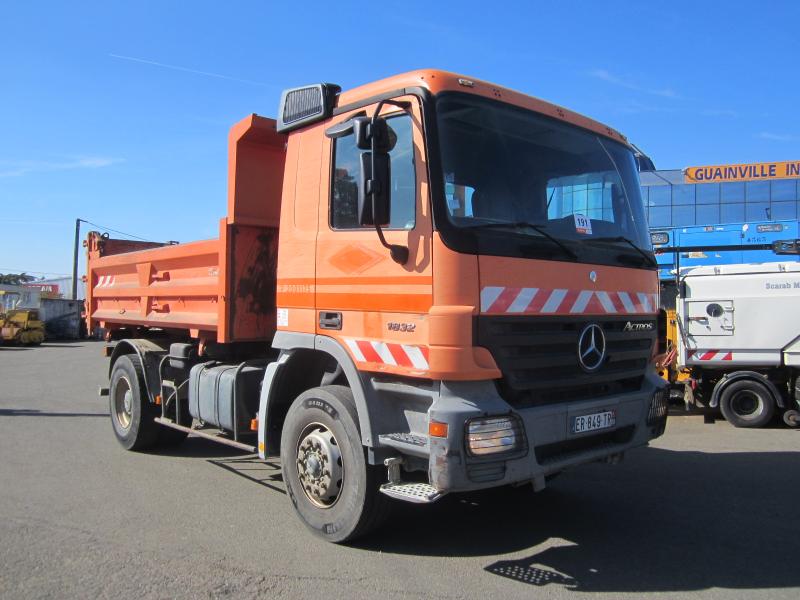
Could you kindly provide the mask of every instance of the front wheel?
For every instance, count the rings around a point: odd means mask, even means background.
[[[298,515],[312,532],[329,541],[337,543],[349,541],[365,534],[379,525],[387,514],[388,500],[378,492],[382,469],[368,464],[362,447],[354,401],[350,389],[342,386],[324,386],[306,391],[297,398],[289,409],[282,429],[281,446],[281,463],[288,494]]]
[[[722,413],[726,420],[736,427],[749,428],[755,428],[764,427],[773,419],[775,411],[775,401],[766,385],[755,380],[743,379],[730,384],[720,393],[720,406]]]

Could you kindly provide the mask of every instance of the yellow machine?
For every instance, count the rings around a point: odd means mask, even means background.
[[[0,338],[3,343],[15,343],[25,345],[39,345],[45,340],[45,325],[39,318],[38,310],[25,308],[12,308],[4,309],[3,306],[14,306],[10,303],[0,301]],[[5,300],[8,296],[19,295],[14,293],[0,290],[0,300]]]
[[[669,383],[682,383],[689,378],[689,369],[679,369],[675,361],[678,348],[678,321],[676,317],[674,308],[667,308],[666,352],[660,360],[656,364],[656,369],[661,377]]]
[[[665,353],[656,361],[656,370],[659,376],[670,384],[670,397],[673,401],[682,399],[691,403],[692,399],[686,397],[687,390],[686,384],[690,379],[690,370],[685,368],[678,368],[676,360],[677,356],[678,340],[679,331],[675,308],[666,308],[666,330],[658,334],[665,339]]]

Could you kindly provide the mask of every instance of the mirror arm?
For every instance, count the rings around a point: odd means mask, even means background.
[[[405,265],[408,261],[409,257],[409,249],[405,246],[390,244],[386,241],[383,231],[377,219],[376,204],[376,191],[373,187],[371,191],[371,197],[373,221],[376,232],[382,245],[390,251],[390,255],[393,261],[401,265]],[[404,102],[387,99],[379,101],[371,120],[371,131],[376,132],[375,126],[377,119],[384,104],[390,104],[406,110],[410,107],[410,102]],[[371,172],[373,179],[373,186],[376,171],[375,158],[377,147],[375,135],[371,135]]]

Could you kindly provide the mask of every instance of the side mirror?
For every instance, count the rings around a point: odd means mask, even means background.
[[[353,130],[355,135],[356,145],[360,150],[373,150],[373,141],[376,149],[380,152],[390,152],[394,147],[398,138],[395,133],[384,118],[377,118],[374,123],[368,117],[358,117],[353,119]]]
[[[390,159],[388,152],[376,152],[374,158],[375,173],[372,172],[373,156],[371,152],[363,152],[360,157],[360,183],[358,195],[358,207],[359,223],[364,226],[376,224],[382,226],[388,225],[390,221],[391,178]],[[374,199],[375,214],[373,216],[373,195]]]
[[[328,128],[324,133],[328,138],[337,139],[354,134],[356,147],[362,150],[372,150],[372,119],[360,114],[345,121],[336,124]],[[391,129],[385,118],[378,118],[375,125],[376,145],[379,151],[390,152],[395,146],[397,139],[396,133]]]

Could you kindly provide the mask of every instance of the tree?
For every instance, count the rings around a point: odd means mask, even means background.
[[[6,274],[0,273],[0,284],[13,285],[22,285],[30,282],[35,280],[35,277],[29,275],[23,272],[19,274]]]

